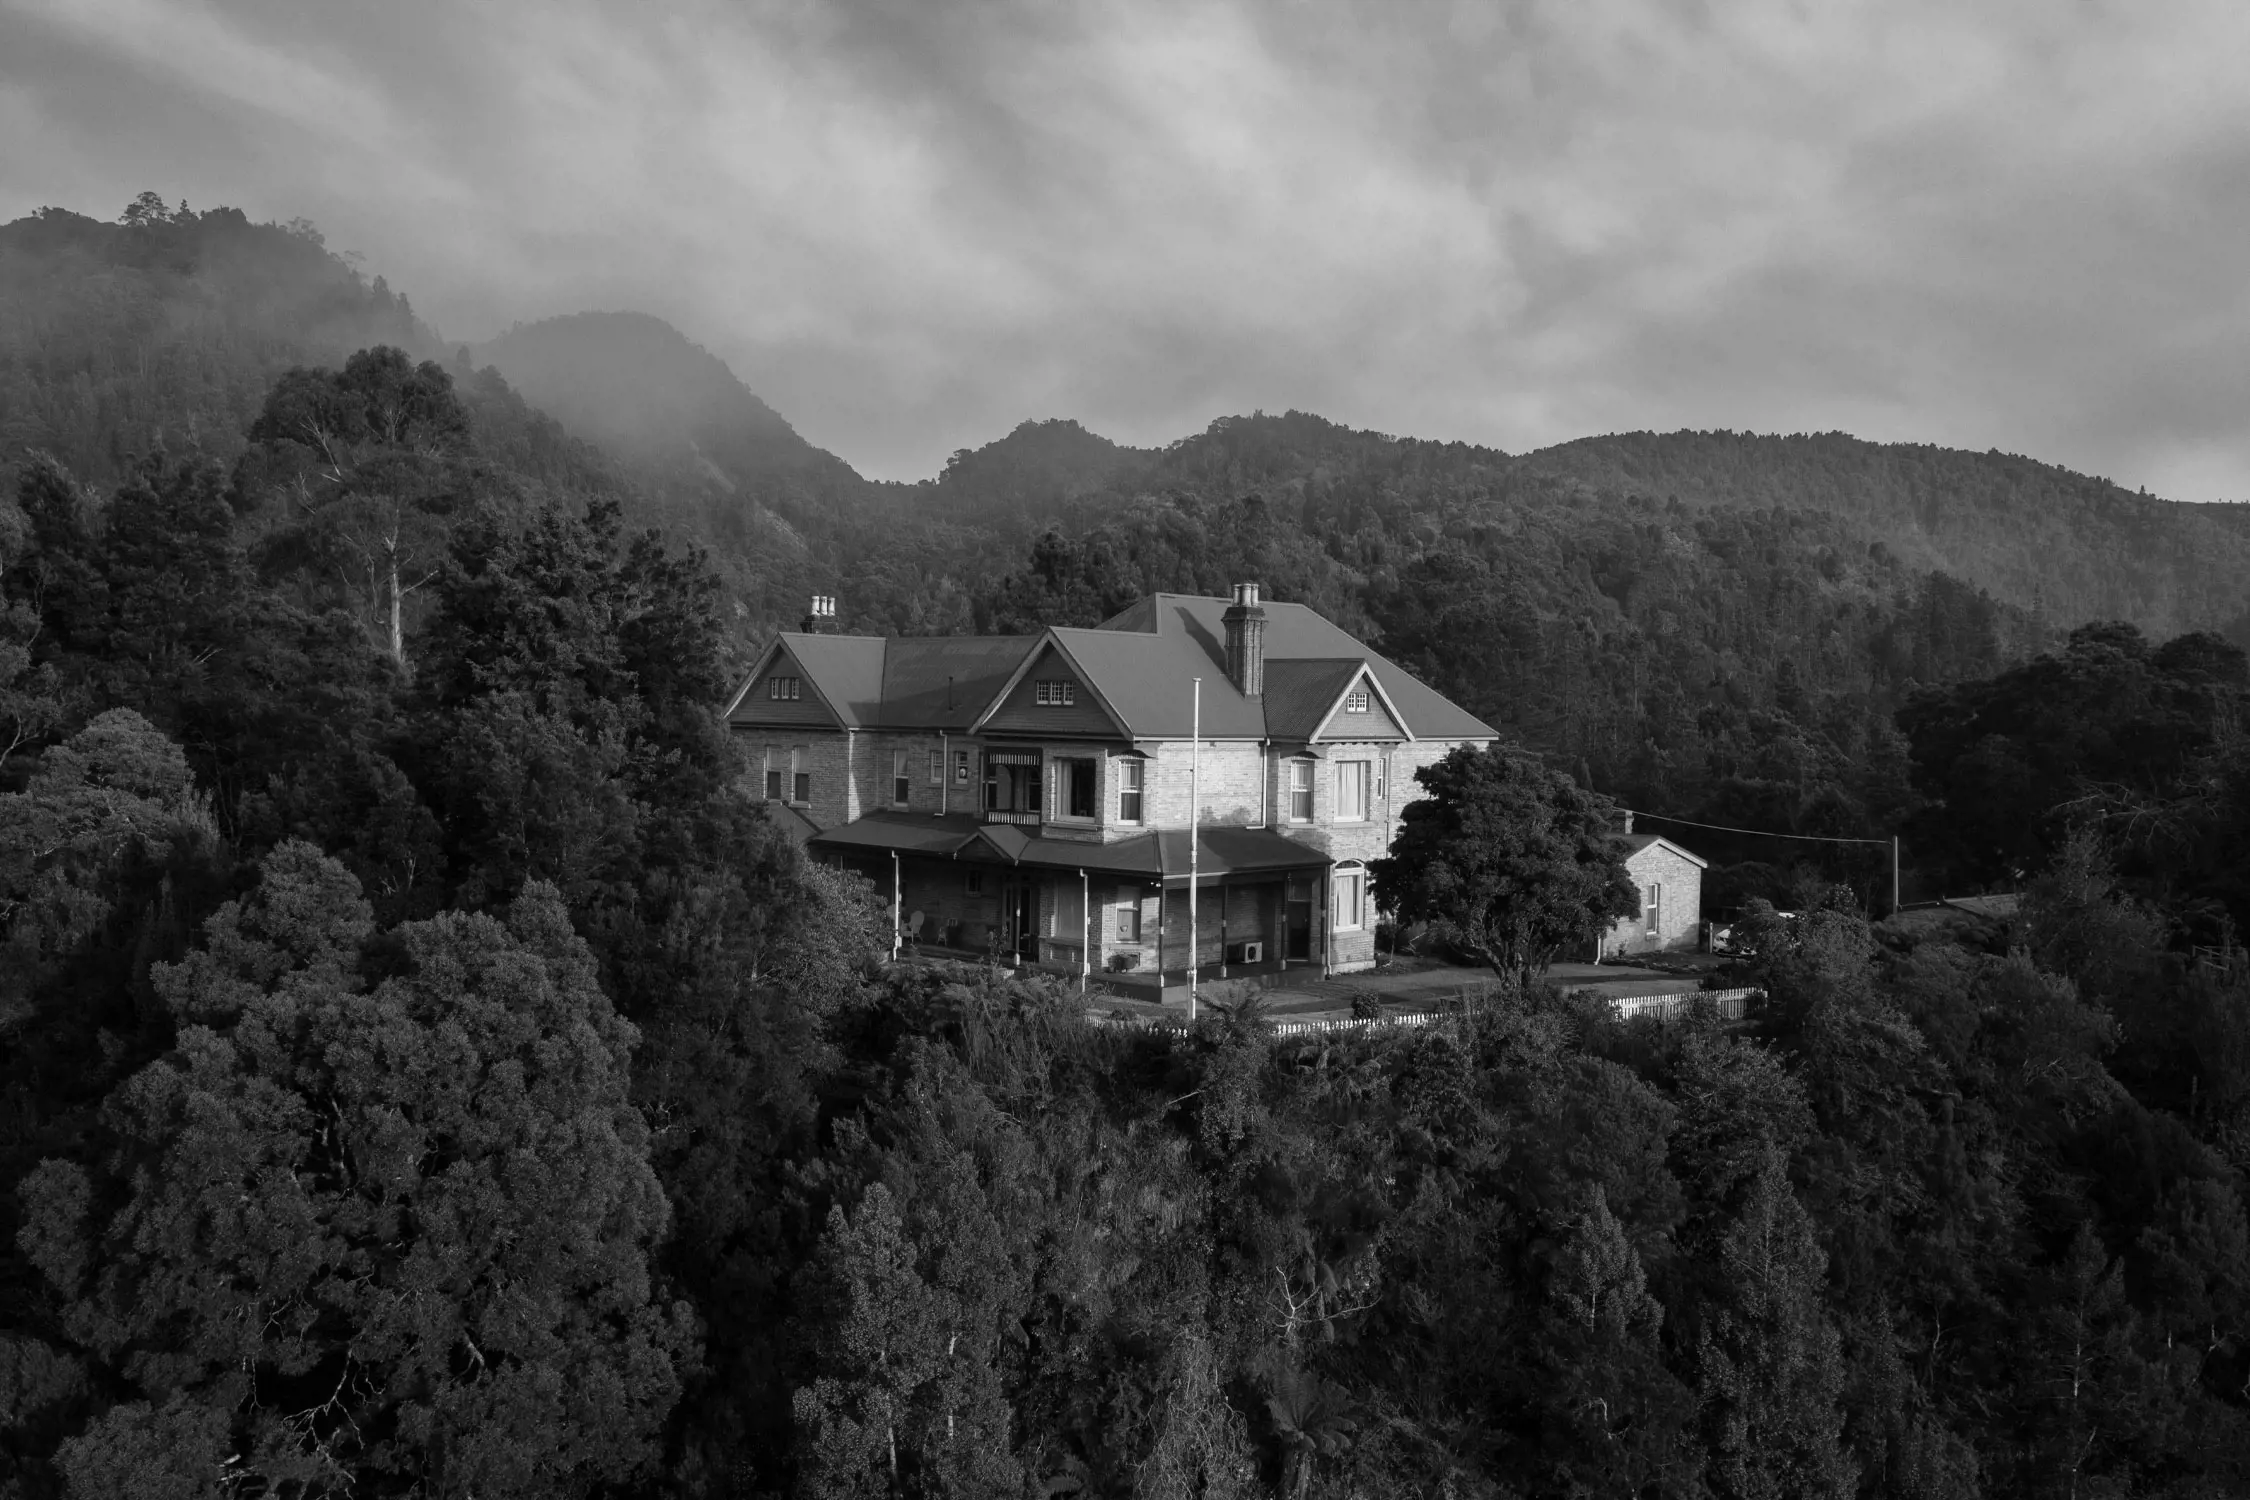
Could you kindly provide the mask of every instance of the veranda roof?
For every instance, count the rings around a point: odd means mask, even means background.
[[[1188,831],[1167,829],[1105,844],[1036,836],[1013,824],[987,824],[974,814],[920,814],[880,810],[808,839],[808,847],[825,852],[893,853],[1059,871],[1080,871],[1135,878],[1154,884],[1186,884],[1189,873]],[[1324,852],[1271,829],[1221,826],[1200,829],[1197,836],[1196,875],[1203,882],[1264,878],[1291,871],[1323,869],[1331,862]]]

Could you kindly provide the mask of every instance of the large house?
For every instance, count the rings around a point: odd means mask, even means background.
[[[1261,976],[1316,966],[1324,975],[1372,966],[1375,922],[1365,866],[1388,849],[1403,805],[1420,795],[1412,773],[1462,744],[1489,744],[1495,731],[1307,607],[1261,602],[1257,584],[1238,585],[1231,599],[1156,594],[1097,628],[1052,628],[1035,636],[897,638],[784,632],[763,652],[726,713],[762,773],[764,795],[816,853],[865,872],[892,901],[902,945],[987,956],[1174,999],[1184,995],[1192,962],[1202,981]]]

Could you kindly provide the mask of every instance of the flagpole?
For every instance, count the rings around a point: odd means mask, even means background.
[[[1187,980],[1189,1021],[1193,1023],[1197,1016],[1198,966],[1198,878],[1200,734],[1200,676],[1193,680],[1193,700],[1191,718],[1191,791],[1189,860],[1188,917],[1189,946]]]

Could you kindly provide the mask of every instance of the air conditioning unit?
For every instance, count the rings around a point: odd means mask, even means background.
[[[1263,943],[1259,941],[1245,941],[1228,946],[1227,961],[1231,963],[1256,964],[1263,961]]]

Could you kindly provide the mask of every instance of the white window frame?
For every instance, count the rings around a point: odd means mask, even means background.
[[[768,745],[763,748],[761,766],[761,789],[766,801],[783,801],[786,787],[782,779],[784,773],[775,765],[776,747]]]
[[[1352,689],[1347,693],[1344,704],[1344,712],[1352,714],[1365,714],[1370,712],[1370,696],[1368,688],[1363,684]]]
[[[953,778],[954,786],[967,788],[973,784],[973,768],[971,751],[964,749],[955,751]]]
[[[895,809],[910,806],[912,785],[910,751],[905,749],[894,749],[892,775],[891,804]]]
[[[808,753],[806,747],[794,747],[790,752],[789,804],[800,807],[809,806],[811,799],[811,774],[806,764]]]
[[[1113,930],[1115,942],[1137,945],[1143,943],[1143,912],[1141,900],[1137,897],[1119,902],[1115,906],[1116,919]]]
[[[1286,821],[1293,823],[1312,823],[1316,815],[1314,763],[1311,759],[1294,758],[1285,761],[1284,794],[1286,798]],[[1300,794],[1304,797],[1304,810],[1301,815],[1297,809],[1297,799]]]
[[[1651,936],[1660,935],[1663,887],[1660,882],[1653,882],[1643,888],[1642,897],[1644,934]]]
[[[1075,681],[1071,679],[1037,679],[1035,683],[1035,705],[1040,706],[1075,706]]]
[[[1138,826],[1146,822],[1146,762],[1136,757],[1122,757],[1117,762],[1117,800],[1118,812],[1117,821],[1121,824]],[[1127,798],[1133,798],[1136,805],[1128,812]]]
[[[1372,762],[1364,759],[1334,761],[1336,778],[1333,822],[1356,823],[1369,821],[1372,815],[1374,779]],[[1346,798],[1347,782],[1356,782],[1356,799]]]
[[[1052,820],[1088,824],[1099,823],[1101,803],[1099,757],[1091,755],[1057,755],[1049,760],[1053,782],[1049,802]],[[1070,810],[1071,777],[1074,769],[1081,765],[1088,767],[1092,786],[1087,812],[1079,813]]]
[[[1366,927],[1367,875],[1363,865],[1339,866],[1333,873],[1332,894],[1335,930],[1339,932],[1361,931]]]

